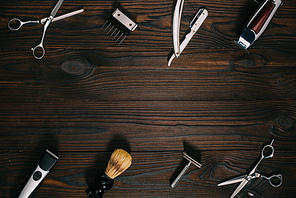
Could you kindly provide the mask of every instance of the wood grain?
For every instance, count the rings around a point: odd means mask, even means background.
[[[16,100],[20,98],[30,100],[45,100],[49,97],[56,100],[73,98],[91,100],[145,100],[226,100],[261,100],[265,99],[282,100],[292,100],[296,98],[295,88],[296,84],[293,76],[295,72],[294,61],[295,50],[289,51],[272,51],[267,55],[255,54],[248,56],[239,52],[232,52],[234,57],[228,56],[229,50],[211,50],[206,53],[200,52],[198,57],[191,55],[183,55],[184,60],[190,60],[188,65],[184,66],[177,59],[174,67],[166,67],[166,56],[149,58],[145,57],[131,57],[107,58],[99,53],[90,51],[68,52],[62,55],[57,52],[55,56],[51,56],[40,62],[29,62],[33,58],[28,53],[28,57],[14,63],[10,62],[10,57],[15,53],[9,52],[2,58],[1,76],[5,99]],[[70,63],[73,71],[65,70],[65,65]],[[272,54],[279,54],[279,59],[271,60]],[[224,57],[220,60],[215,62],[219,57]],[[284,66],[283,61],[287,62]]]
[[[126,51],[131,55],[130,51],[139,51],[140,48],[142,52],[157,52],[170,51],[172,47],[171,32],[171,15],[173,8],[173,2],[165,0],[159,1],[154,0],[149,2],[140,0],[136,2],[124,1],[117,2],[107,1],[75,1],[65,2],[58,13],[58,15],[72,11],[83,7],[86,11],[79,15],[51,24],[47,33],[45,45],[46,49],[92,49],[105,50],[110,47],[113,51]],[[189,18],[202,6],[209,10],[209,16],[201,28],[196,36],[186,50],[187,51],[191,48],[198,49],[235,48],[231,43],[232,40],[237,39],[242,28],[249,15],[259,6],[256,3],[249,0],[243,0],[234,2],[208,1],[204,0],[197,2],[190,0],[184,5],[183,19],[181,26],[181,35],[185,35],[188,30]],[[24,49],[28,50],[37,43],[41,39],[42,26],[24,27],[22,31],[12,32],[7,28],[7,23],[13,16],[39,19],[48,16],[54,4],[54,1],[43,1],[41,6],[40,2],[24,1],[8,1],[6,0],[1,3],[2,22],[0,28],[4,37],[1,41],[1,45],[8,49]],[[285,5],[280,8],[271,24],[262,37],[253,48],[294,48],[295,44],[295,34],[296,24],[291,11],[296,5],[294,1],[285,1]],[[105,22],[116,7],[122,7],[139,25],[140,29],[132,33],[122,45],[122,47],[117,47],[103,32],[100,28]],[[17,2],[18,10],[14,8]]]
[[[48,16],[56,1],[50,0],[39,1],[1,0],[0,5],[0,139],[0,197],[16,197],[44,151],[47,147],[61,158],[33,197],[86,197],[85,189],[94,182],[95,176],[104,170],[112,151],[120,147],[132,153],[133,165],[115,180],[115,185],[104,197],[144,197],[182,198],[201,197],[218,198],[229,197],[237,185],[217,187],[218,182],[246,173],[258,159],[262,146],[274,138],[275,156],[271,159],[263,160],[258,169],[268,175],[283,173],[283,185],[278,188],[272,188],[266,180],[260,179],[250,182],[238,197],[245,197],[249,191],[257,197],[294,197],[296,193],[295,185],[296,121],[296,31],[296,2],[291,0],[285,1],[260,39],[253,44],[248,55],[230,42],[237,39],[247,19],[259,5],[252,0],[227,1],[185,0],[180,35],[184,37],[192,16],[201,7],[207,7],[209,16],[178,59],[174,60],[170,68],[166,65],[172,51],[171,24],[174,2],[165,0],[135,1],[124,0],[120,1],[64,1],[57,15],[61,15],[82,8],[86,9],[82,14],[51,24],[47,32],[45,41],[46,55],[42,60],[35,60],[30,49],[40,41],[43,26],[39,25],[25,26],[19,31],[11,32],[6,25],[11,18],[38,19]],[[99,29],[117,6],[139,24],[139,29],[131,33],[119,47]],[[204,165],[200,170],[192,166],[173,190],[169,184],[185,163],[182,157],[182,150],[188,151]]]
[[[225,197],[229,196],[236,187],[236,184],[222,187],[216,187],[219,182],[245,173],[260,155],[260,147],[255,150],[251,150],[247,149],[235,154],[231,151],[210,151],[200,152],[203,167],[200,169],[192,166],[173,190],[170,186],[170,180],[173,174],[182,163],[182,152],[132,152],[133,162],[132,166],[120,176],[115,179],[114,187],[110,191],[106,192],[104,197],[147,197],[181,197],[185,195],[189,197],[217,197],[219,194]],[[85,190],[87,186],[92,184],[96,175],[104,170],[111,152],[89,152],[85,153],[79,152],[64,152],[59,156],[60,159],[55,167],[50,173],[35,195],[35,197],[52,197],[56,196],[71,197],[86,197]],[[283,185],[279,188],[272,188],[267,181],[263,179],[258,179],[251,182],[248,186],[248,190],[265,197],[271,197],[277,194],[285,197],[294,192],[293,188],[295,165],[294,167],[295,155],[282,151],[276,150],[274,158],[263,161],[259,168],[267,174],[278,172],[282,173],[284,178]],[[1,182],[1,195],[7,195],[14,197],[19,189],[21,189],[23,180],[29,175],[29,171],[34,169],[35,164],[38,160],[38,155],[42,155],[41,151],[37,151],[35,157],[27,153],[22,152],[6,154],[2,154],[2,174],[7,180]],[[10,184],[10,188],[5,184]]]

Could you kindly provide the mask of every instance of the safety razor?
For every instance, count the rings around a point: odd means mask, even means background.
[[[199,168],[203,167],[202,166],[202,164],[201,164],[190,156],[184,151],[183,154],[183,156],[187,161],[186,165],[184,167],[174,181],[172,182],[171,187],[174,188],[177,184],[181,178],[186,172],[191,165],[192,164],[193,164]]]

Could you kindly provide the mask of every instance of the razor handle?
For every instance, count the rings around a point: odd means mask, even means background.
[[[21,192],[19,196],[19,198],[27,198],[32,195],[34,191],[38,186],[44,179],[46,177],[50,170],[58,160],[58,157],[52,153],[48,150],[46,150],[46,151],[42,157],[37,165],[37,166],[30,177],[25,186]]]

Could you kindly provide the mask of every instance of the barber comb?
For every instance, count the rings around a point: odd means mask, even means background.
[[[104,29],[103,33],[107,32],[106,35],[110,37],[114,35],[113,40],[116,42],[120,40],[119,45],[124,41],[127,36],[128,35],[138,27],[138,25],[117,8],[112,14],[112,15],[105,23],[101,28],[101,29],[105,28]]]

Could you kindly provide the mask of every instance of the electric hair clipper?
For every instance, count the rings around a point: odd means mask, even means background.
[[[47,149],[46,150],[29,179],[26,184],[19,196],[19,198],[28,198],[33,192],[37,187],[44,179],[49,172],[52,167],[54,166],[58,159],[58,157]]]
[[[278,9],[282,4],[282,0],[263,0],[263,1],[258,8],[253,14],[250,19],[247,23],[241,35],[240,36],[238,41],[233,41],[233,43],[238,44],[238,46],[246,50],[260,37],[265,30],[272,19],[274,15]]]

